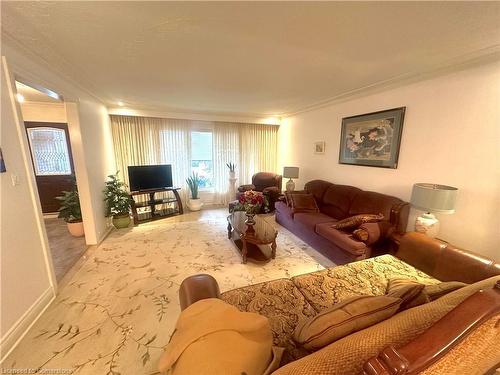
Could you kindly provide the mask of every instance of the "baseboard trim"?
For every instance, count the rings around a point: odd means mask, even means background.
[[[0,361],[2,365],[4,361],[27,333],[49,306],[55,298],[55,294],[53,288],[48,288],[32,305],[21,317],[7,332],[4,336],[0,338],[0,352],[1,356]]]

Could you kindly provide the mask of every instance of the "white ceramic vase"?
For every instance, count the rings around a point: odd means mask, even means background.
[[[203,204],[203,203],[200,198],[194,199],[190,198],[189,201],[188,206],[191,211],[198,211],[202,208]]]

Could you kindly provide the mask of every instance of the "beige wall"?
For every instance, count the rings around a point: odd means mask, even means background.
[[[66,123],[66,113],[64,103],[34,102],[25,102],[21,104],[22,117],[24,121]]]
[[[48,245],[43,225],[30,156],[26,153],[27,147],[24,126],[21,120],[12,91],[12,83],[6,67],[2,61],[1,84],[1,126],[0,139],[7,172],[0,174],[1,194],[0,204],[1,208],[0,230],[1,244],[1,272],[0,276],[1,302],[0,324],[1,356],[3,357],[50,301],[54,295],[53,274],[47,257]],[[12,178],[18,178],[18,185],[12,184]]]
[[[455,215],[439,215],[441,226],[439,237],[460,246],[500,259],[500,214],[500,165],[499,161],[500,107],[500,66],[498,62],[473,68],[376,94],[328,106],[283,119],[280,129],[280,165],[300,166],[299,188],[309,180],[319,178],[342,184],[347,184],[396,196],[406,200],[410,199],[412,185],[417,182],[430,182],[455,186],[460,189]],[[342,165],[338,163],[341,122],[344,117],[392,108],[406,105],[406,113],[403,131],[398,169],[389,169]],[[326,141],[326,155],[316,155],[312,152],[314,141]],[[409,229],[412,229],[417,212],[411,209]]]

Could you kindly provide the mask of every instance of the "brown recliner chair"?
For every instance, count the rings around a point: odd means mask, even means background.
[[[239,186],[236,195],[236,199],[239,200],[240,196],[245,192],[251,190],[262,192],[263,194],[267,196],[269,203],[269,209],[274,212],[274,207],[275,203],[281,195],[282,189],[282,176],[274,173],[268,172],[260,172],[252,175],[252,184],[243,185]]]

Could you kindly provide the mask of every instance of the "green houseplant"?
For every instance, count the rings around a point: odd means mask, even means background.
[[[63,191],[61,196],[56,197],[57,200],[61,202],[59,210],[58,218],[62,218],[67,224],[68,230],[70,234],[76,237],[80,237],[84,235],[84,229],[82,219],[79,197],[78,192],[76,184],[72,191]]]
[[[130,223],[130,216],[131,198],[126,189],[126,184],[118,179],[118,171],[114,174],[108,176],[108,179],[105,184],[105,189],[103,190],[104,196],[104,200],[106,207],[106,217],[112,216],[113,225],[118,229],[128,227]]]
[[[200,179],[198,174],[194,172],[193,172],[191,176],[186,179],[186,183],[188,184],[191,194],[191,196],[189,200],[188,206],[191,211],[199,211],[201,208],[203,204],[200,199],[198,194],[199,192]]]
[[[236,165],[234,163],[230,162],[231,163],[226,163],[227,168],[228,166],[229,172],[229,177],[230,179],[234,179],[235,177],[235,171]]]

